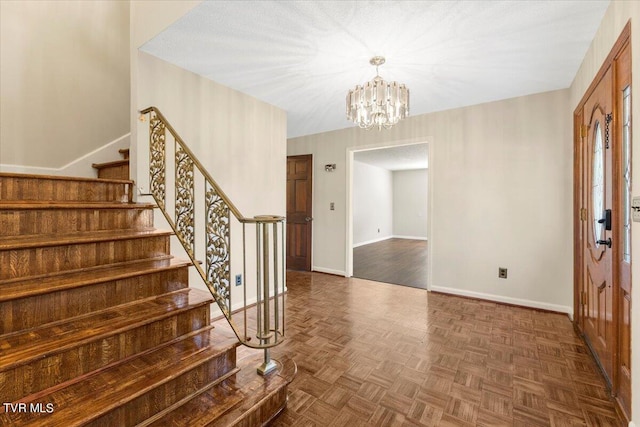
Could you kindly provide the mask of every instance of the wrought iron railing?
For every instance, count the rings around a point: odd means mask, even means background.
[[[141,111],[142,117],[149,117],[150,159],[150,193],[188,255],[240,342],[248,347],[264,349],[265,361],[257,370],[264,375],[276,367],[270,358],[269,349],[281,342],[285,331],[285,290],[284,217],[265,215],[248,218],[243,216],[221,189],[157,108],[150,107]],[[236,227],[241,230],[242,256],[241,265],[235,269],[241,273],[239,286],[232,286],[231,273],[232,269],[231,256],[233,242],[231,230]],[[174,173],[175,185],[167,186],[167,172]],[[255,282],[255,297],[247,292],[249,282]],[[255,242],[246,239],[255,227]],[[242,296],[236,308],[232,305],[240,292]],[[249,271],[248,264],[255,264],[255,275]],[[174,144],[167,140],[167,130],[173,139]],[[248,253],[255,253],[255,258],[248,257]]]

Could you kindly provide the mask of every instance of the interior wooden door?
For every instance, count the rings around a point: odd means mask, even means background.
[[[301,155],[299,156],[288,156],[287,161],[287,239],[286,262],[288,269],[311,271],[312,215],[312,155]]]
[[[583,185],[585,189],[585,204],[587,224],[585,230],[583,253],[584,266],[582,270],[584,289],[586,293],[583,324],[585,336],[597,356],[607,378],[612,384],[613,372],[613,354],[615,342],[613,322],[613,280],[612,219],[614,214],[613,205],[613,163],[611,133],[613,74],[610,68],[602,77],[584,105],[582,114],[583,144],[586,156],[586,164],[583,170]]]

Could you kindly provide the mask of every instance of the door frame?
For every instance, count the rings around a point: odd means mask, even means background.
[[[347,147],[346,152],[346,162],[347,167],[346,174],[347,181],[346,192],[346,229],[345,264],[346,266],[345,277],[353,277],[353,165],[355,152],[366,151],[378,149],[393,148],[401,146],[424,144],[426,143],[428,148],[428,161],[427,220],[427,233],[428,239],[427,262],[427,291],[431,291],[432,278],[433,272],[431,267],[433,264],[433,243],[434,239],[432,226],[433,220],[432,212],[434,189],[434,176],[433,169],[434,165],[433,142],[428,139],[422,138],[418,139],[393,142],[387,142],[365,146]]]
[[[585,232],[589,232],[587,218],[583,219],[584,198],[586,189],[582,184],[586,157],[585,152],[585,145],[582,141],[583,107],[609,69],[613,71],[613,90],[615,94],[617,84],[616,61],[624,47],[631,44],[631,25],[630,20],[625,26],[612,48],[573,112],[573,143],[574,155],[573,173],[574,185],[573,192],[574,202],[573,211],[574,239],[574,314],[573,323],[577,330],[582,334],[584,330],[584,317],[582,301],[585,283],[583,279],[584,253],[583,249]],[[621,202],[620,187],[622,180],[621,174],[619,170],[622,150],[621,144],[614,143],[612,148],[613,164],[612,178],[613,198],[613,207],[616,211],[612,238],[615,243],[612,249],[612,270],[614,288],[613,293],[613,327],[613,366],[611,391],[614,396],[619,386],[618,372],[620,339],[619,320],[620,316],[618,284],[620,279],[620,252],[619,248],[620,230],[617,224],[620,218],[619,209]],[[629,422],[630,415],[624,410],[620,401],[615,398],[617,411]],[[612,112],[614,118],[620,118],[619,104],[615,96],[612,102]],[[620,142],[617,130],[617,124],[613,125],[612,130],[614,137],[614,142]]]

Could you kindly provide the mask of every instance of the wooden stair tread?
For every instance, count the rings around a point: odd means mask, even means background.
[[[125,158],[123,159],[129,159],[130,151],[130,149],[128,148],[122,148],[124,149],[119,149],[119,153]]]
[[[134,182],[129,179],[130,163],[128,149],[121,149],[124,159],[93,165],[99,178],[0,173],[0,308],[4,314],[0,320],[0,392],[7,402],[35,405],[31,411],[0,408],[0,425],[94,427],[117,425],[150,425],[171,418],[178,425],[264,425],[285,406],[288,381],[277,371],[264,378],[257,375],[253,361],[241,372],[236,365],[238,340],[228,329],[216,329],[210,324],[212,297],[209,292],[188,287],[190,261],[175,259],[170,254],[170,238],[173,232],[153,229],[154,203],[133,203]],[[54,408],[54,412],[37,409]]]
[[[206,426],[210,420],[217,418],[241,404],[245,397],[239,391],[234,378],[230,378],[210,389],[189,399],[186,403],[177,408],[156,415],[155,417],[137,425],[136,427],[143,427],[152,426],[156,427],[167,426],[180,426],[199,427]]]
[[[14,210],[37,209],[145,209],[154,208],[157,206],[152,203],[132,203],[115,201],[113,202],[84,202],[74,201],[62,202],[40,201],[6,201],[0,200],[0,210]]]
[[[187,288],[158,296],[115,307],[37,328],[16,333],[0,336],[0,348],[4,349],[0,355],[0,372],[16,367],[85,342],[99,340],[125,330],[149,323],[155,320],[175,315],[198,306],[211,304],[213,300],[212,296],[207,292],[191,288]]]
[[[105,265],[85,271],[78,271],[64,272],[37,280],[30,279],[18,280],[13,280],[9,283],[3,284],[0,280],[0,302],[39,295],[88,285],[158,272],[192,265],[190,261],[173,258],[169,256],[162,256],[157,258],[125,262],[115,265]]]
[[[244,417],[251,416],[252,411],[275,393],[287,386],[296,374],[297,368],[292,359],[283,356],[278,362],[278,370],[264,377],[256,374],[256,367],[260,364],[262,355],[238,361],[239,372],[232,378],[203,393],[196,396],[183,405],[166,414],[161,418],[150,424],[144,423],[137,427],[149,425],[156,427],[167,426],[185,426],[194,427],[215,426],[224,427],[238,424]],[[245,425],[254,425],[252,422]]]
[[[70,245],[77,244],[108,241],[127,240],[151,237],[173,235],[171,231],[151,229],[147,230],[140,230],[124,229],[122,230],[115,230],[67,233],[63,234],[41,235],[31,235],[0,237],[0,250],[6,250]]]
[[[92,167],[98,169],[125,165],[129,164],[129,159],[119,159],[121,160],[109,161],[111,162],[98,163],[94,163],[93,162]]]
[[[63,425],[68,427],[83,425],[96,419],[112,410],[137,398],[160,384],[167,382],[192,369],[229,351],[234,351],[238,344],[236,339],[222,338],[210,328],[204,328],[201,332],[181,337],[175,341],[93,373],[64,387],[57,387],[49,392],[46,390],[24,398],[22,402],[32,401],[54,403],[56,410],[50,414],[25,413],[19,414],[0,414],[0,422],[9,420],[9,425],[42,425],[43,421],[48,425]],[[238,371],[236,367],[219,378],[219,382]]]
[[[109,182],[113,183],[126,184],[132,184],[135,182],[131,180],[111,179],[104,179],[84,177],[74,177],[51,175],[29,174],[14,173],[4,172],[0,172],[0,178],[36,179],[52,180],[69,181],[79,181],[84,182],[105,183]]]

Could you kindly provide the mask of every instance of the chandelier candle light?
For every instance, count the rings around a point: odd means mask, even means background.
[[[378,67],[385,63],[385,57],[377,56],[370,59],[370,64],[376,66],[376,77],[362,86],[358,85],[353,90],[349,90],[346,99],[346,110],[347,118],[355,123],[360,127],[367,130],[377,126],[380,131],[383,127],[387,130],[409,115],[409,91],[406,86],[395,81],[386,83],[378,74]]]

